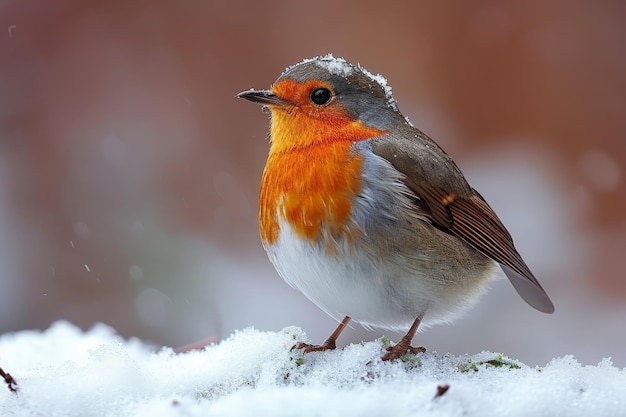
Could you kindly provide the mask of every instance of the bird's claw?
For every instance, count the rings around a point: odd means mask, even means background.
[[[400,358],[407,353],[413,354],[417,354],[426,352],[426,348],[421,346],[419,347],[415,347],[408,345],[405,346],[403,343],[399,343],[394,346],[386,347],[387,352],[382,358],[383,361],[395,360]]]
[[[293,346],[291,350],[299,350],[303,349],[303,353],[320,352],[329,350],[333,350],[337,347],[335,345],[327,342],[321,345],[317,345],[305,343],[301,343]]]

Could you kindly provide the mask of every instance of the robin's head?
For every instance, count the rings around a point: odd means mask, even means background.
[[[355,141],[383,135],[399,123],[406,123],[400,114],[391,95],[391,90],[382,76],[374,76],[365,69],[329,55],[307,60],[288,68],[276,81],[269,90],[250,90],[241,93],[237,96],[261,104],[269,108],[272,114],[272,124],[271,133],[274,151],[280,151],[310,146],[317,144],[346,140]]]

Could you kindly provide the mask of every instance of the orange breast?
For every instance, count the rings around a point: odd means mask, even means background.
[[[277,240],[280,232],[279,217],[289,223],[298,236],[313,242],[323,236],[337,238],[343,234],[349,234],[353,198],[361,191],[362,156],[353,154],[351,147],[352,142],[382,135],[387,132],[364,126],[339,113],[321,118],[301,112],[288,112],[281,109],[272,109],[272,144],[262,180],[260,196],[260,227],[262,239],[270,245]]]
[[[319,237],[322,231],[322,226],[334,237],[347,230],[352,206],[352,199],[360,190],[361,157],[350,154],[350,143],[342,142],[334,144],[281,154],[274,154],[269,156],[262,182],[260,200],[260,227],[263,240],[271,244],[278,238],[279,230],[278,215],[285,219],[300,237],[313,241]]]

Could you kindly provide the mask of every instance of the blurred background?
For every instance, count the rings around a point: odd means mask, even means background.
[[[275,331],[289,325],[301,325],[318,344],[334,329],[334,322],[279,278],[261,248],[256,221],[258,188],[268,149],[268,116],[255,105],[233,97],[242,89],[269,87],[285,67],[306,58],[331,52],[386,76],[403,113],[455,158],[472,184],[484,195],[511,231],[518,248],[554,301],[557,311],[551,317],[528,308],[505,279],[494,282],[491,292],[462,320],[418,334],[414,342],[440,352],[473,353],[483,350],[499,351],[533,365],[570,353],[587,365],[612,356],[617,365],[626,367],[626,281],[623,268],[626,244],[626,188],[624,165],[626,158],[626,2],[403,1],[391,4],[371,1],[216,2],[200,1],[3,0],[0,4],[0,333],[47,326],[62,318],[88,329],[95,321],[110,324],[124,337],[138,337],[158,345],[179,346],[210,336],[222,338],[246,326]],[[343,334],[340,344],[377,338],[384,332],[366,332],[357,325]]]

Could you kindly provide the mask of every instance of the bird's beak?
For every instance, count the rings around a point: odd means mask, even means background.
[[[290,105],[290,102],[279,97],[270,90],[256,90],[252,89],[240,93],[235,96],[238,98],[243,98],[252,102],[260,104],[266,106],[283,106]]]

